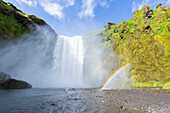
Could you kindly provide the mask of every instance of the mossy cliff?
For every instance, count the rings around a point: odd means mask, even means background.
[[[170,81],[170,7],[166,7],[159,4],[155,10],[153,11],[149,6],[145,5],[141,10],[137,11],[134,12],[134,16],[129,20],[126,22],[124,21],[118,24],[111,24],[110,22],[106,25],[104,34],[106,38],[108,46],[113,47],[113,51],[121,56],[121,65],[123,65],[127,63],[131,63],[131,75],[133,79],[136,83],[148,84],[152,84],[160,85],[160,86]]]
[[[5,1],[0,0],[0,42],[4,40],[10,40],[14,38],[15,37],[21,36],[20,35],[28,32],[35,28],[35,25],[33,24],[44,25],[46,24],[45,21],[33,15],[27,15],[20,10],[16,8],[13,4],[4,2]]]

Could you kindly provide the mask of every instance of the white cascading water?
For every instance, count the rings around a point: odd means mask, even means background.
[[[12,78],[26,81],[36,87],[72,88],[84,88],[101,87],[107,79],[112,72],[113,68],[109,68],[116,66],[117,60],[113,61],[109,61],[108,64],[103,67],[103,63],[107,57],[107,51],[104,47],[104,43],[99,37],[95,35],[85,36],[82,39],[82,36],[76,36],[72,37],[62,36],[61,35],[57,36],[54,31],[47,26],[41,27],[37,25],[37,29],[33,32],[23,35],[19,40],[14,43],[7,42],[3,43],[0,43],[0,71],[8,74],[12,76]],[[103,68],[99,68],[101,65]]]
[[[66,37],[68,36],[58,36],[53,54],[54,60],[52,71],[56,73],[57,78],[56,78],[58,82],[62,82],[59,84],[63,86],[69,87],[70,84],[73,87],[80,87],[81,84],[82,86],[83,78],[83,72],[84,54],[83,41],[82,36]]]

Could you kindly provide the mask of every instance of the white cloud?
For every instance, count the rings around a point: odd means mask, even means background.
[[[95,0],[82,0],[83,6],[82,4],[81,11],[81,12],[77,14],[81,17],[79,18],[90,16],[90,17],[94,17],[95,16],[94,13],[94,9],[96,6]]]
[[[102,7],[109,7],[110,3],[111,2],[115,0],[82,0],[82,3],[81,10],[78,14],[78,15],[80,18],[87,17],[93,17],[91,18],[95,17],[94,10],[98,4]]]
[[[64,15],[63,11],[65,7],[66,8],[74,5],[75,0],[16,0],[19,4],[24,5],[22,4],[26,4],[30,6],[37,6],[37,2],[39,2],[40,6],[43,7],[44,11],[51,15],[56,17],[56,18],[60,20],[64,19]]]
[[[44,11],[53,16],[54,16],[60,20],[64,19],[64,15],[65,16],[63,11],[65,7],[66,8],[74,5],[74,0],[39,0],[40,6],[42,6],[44,10]]]
[[[66,4],[65,7],[73,6],[75,1],[76,0],[63,0],[65,3]]]
[[[22,3],[24,3],[30,6],[37,6],[37,1],[35,0],[16,0],[18,3],[22,5]]]
[[[63,9],[70,7],[70,6],[74,6],[75,2],[75,0],[15,0],[22,5],[22,4],[26,4],[30,6],[37,6],[37,3],[41,4],[40,5],[44,10],[44,11],[60,20],[64,19],[65,16],[63,11],[65,10]],[[111,2],[116,0],[81,0],[82,3],[80,13],[79,11],[78,15],[80,18],[87,17],[93,17],[91,18],[95,17],[94,9],[98,6],[104,7],[108,8]]]
[[[63,7],[59,4],[54,2],[52,2],[49,0],[39,0],[40,5],[43,7],[44,11],[50,14],[50,15],[54,16],[59,19],[63,19],[64,17],[63,11]]]
[[[155,9],[156,5],[158,5],[160,3],[164,4],[168,4],[169,3],[170,5],[170,0],[168,0],[166,3],[166,0],[134,0],[132,4],[132,12],[134,12],[136,10],[141,10],[144,5],[148,5],[153,9]]]

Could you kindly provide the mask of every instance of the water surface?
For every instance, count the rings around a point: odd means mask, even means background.
[[[60,100],[67,97],[69,94],[70,96],[70,90],[68,89],[60,89],[40,88],[42,89],[37,88],[33,88],[33,89],[13,90],[0,90],[0,112],[5,113],[11,113],[30,112],[45,112],[45,109],[43,109],[43,111],[40,110],[43,105],[47,106],[45,107],[47,108],[54,107],[50,104],[53,104],[53,101]],[[49,111],[50,113],[50,110],[49,108],[46,112]]]

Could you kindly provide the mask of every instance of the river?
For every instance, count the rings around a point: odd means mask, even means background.
[[[0,90],[0,113],[113,113],[122,112],[126,113],[127,112],[131,113],[146,112],[155,112],[162,113],[160,112],[168,113],[170,109],[169,99],[170,97],[170,91],[168,90],[134,90],[136,89],[128,90],[108,90],[102,91],[99,89],[66,89],[44,88],[32,88],[34,89],[14,90]]]

